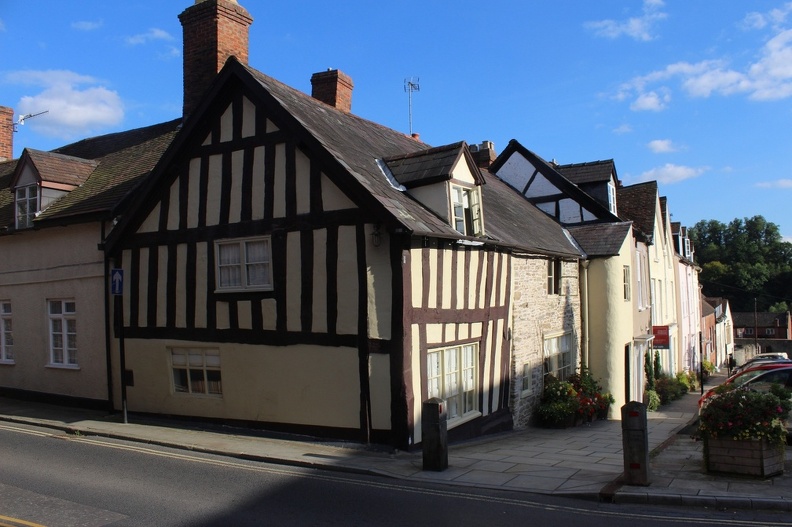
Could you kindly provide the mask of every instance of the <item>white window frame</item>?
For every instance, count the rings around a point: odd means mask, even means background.
[[[478,188],[476,187],[470,188],[455,184],[451,184],[450,201],[452,227],[461,234],[468,236],[473,236],[477,237],[483,235],[483,226],[481,204]]]
[[[0,303],[0,363],[5,364],[13,364],[15,363],[12,327],[12,311],[11,302],[3,299]]]
[[[76,303],[74,299],[47,299],[47,310],[49,322],[50,366],[65,368],[78,368],[77,351]]]
[[[222,383],[221,360],[219,349],[213,348],[199,348],[173,347],[169,349],[170,374],[172,393],[180,395],[218,397],[223,397]]]
[[[520,397],[523,398],[533,395],[534,390],[533,387],[533,372],[535,368],[533,364],[525,363],[522,368],[521,384],[520,389]]]
[[[615,215],[617,214],[616,187],[612,180],[608,182],[608,193],[609,209],[611,213]]]
[[[558,332],[545,334],[543,341],[544,371],[544,375],[552,375],[560,380],[566,380],[569,376],[573,374],[576,368],[576,358],[574,354],[574,348],[572,344],[572,332]]]
[[[480,392],[478,369],[479,353],[479,346],[477,342],[432,349],[427,352],[427,394],[429,398],[437,397],[446,400],[448,426],[456,425],[480,415],[478,404]]]
[[[259,291],[273,291],[272,266],[272,248],[270,236],[231,239],[217,240],[215,244],[215,264],[216,292]],[[251,261],[252,257],[249,248],[254,243],[265,243],[263,259],[256,261]],[[235,246],[238,252],[238,261],[232,262],[224,262],[221,252],[225,249],[233,249]],[[251,271],[254,266],[263,266],[263,272],[258,281],[251,280]],[[236,272],[237,281],[228,281],[224,278],[224,274]]]
[[[39,211],[40,196],[39,187],[37,184],[23,186],[17,187],[14,194],[15,198],[15,224],[17,229],[33,228],[33,221]]]
[[[547,260],[547,295],[559,295],[561,291],[561,281],[562,263],[560,259],[552,258]]]
[[[631,301],[631,271],[629,265],[623,265],[623,273],[624,295],[624,301]]]

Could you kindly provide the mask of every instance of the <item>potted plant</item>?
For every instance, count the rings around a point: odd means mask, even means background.
[[[768,393],[742,388],[722,388],[701,411],[699,429],[704,442],[704,455],[708,471],[767,477],[782,473],[784,469],[784,458],[787,435],[785,420],[792,407],[789,390],[779,385],[773,385]]]
[[[554,427],[563,427],[574,426],[580,405],[577,392],[572,384],[567,381],[561,381],[549,374],[545,379],[545,383],[543,393],[537,410],[537,414],[541,424]]]

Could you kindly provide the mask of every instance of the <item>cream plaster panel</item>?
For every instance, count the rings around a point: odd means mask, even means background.
[[[490,352],[488,351],[492,349],[492,342],[494,327],[493,321],[487,321],[487,327],[489,332],[487,340],[481,342],[479,351],[484,357],[484,372],[490,372],[492,368],[492,362],[494,358]],[[479,377],[482,378],[481,388],[480,392],[482,396],[482,406],[480,409],[484,414],[489,406],[490,394],[490,389],[495,388],[491,384],[489,375],[484,375]],[[477,371],[478,375],[483,372]]]
[[[408,190],[407,193],[422,204],[431,210],[446,222],[450,223],[450,204],[448,183],[444,181],[439,183],[417,187]]]
[[[218,225],[220,220],[220,199],[211,199],[222,195],[222,155],[213,155],[209,157],[208,176],[208,182],[206,210],[206,225],[211,226]]]
[[[456,290],[456,305],[452,306],[453,309],[463,309],[465,306],[465,285],[470,282],[468,276],[469,271],[465,266],[466,250],[459,250],[457,253],[457,268],[453,271]]]
[[[508,184],[520,191],[525,187],[536,169],[532,164],[519,154],[515,154],[510,156],[498,171],[497,175]]]
[[[369,357],[369,380],[371,404],[371,424],[373,429],[380,430],[391,430],[391,403],[390,380],[390,357],[386,354],[371,354]]]
[[[445,337],[444,336],[445,340],[449,341],[453,341],[457,340],[457,332],[458,334],[457,328],[459,324],[450,323],[445,324],[443,329]]]
[[[265,186],[265,147],[256,147],[254,151],[254,158],[252,172],[252,220],[259,220],[264,218]]]
[[[168,305],[167,282],[168,254],[167,247],[163,246],[157,248],[152,250],[157,250],[158,264],[158,276],[149,278],[157,280],[157,314],[156,319],[157,327],[167,327],[167,319],[166,306]]]
[[[422,308],[422,291],[424,286],[422,275],[423,262],[421,249],[410,250],[410,273],[412,278],[411,282],[412,288],[412,308]]]
[[[200,242],[196,244],[196,282],[199,286],[195,288],[196,296],[195,305],[190,308],[195,310],[195,324],[196,328],[207,328],[207,313],[206,309],[207,303],[207,288],[199,284],[208,284],[208,272],[210,264],[208,254],[208,242]]]
[[[286,243],[287,278],[286,283],[286,300],[287,306],[286,313],[287,331],[302,331],[301,314],[301,298],[302,284],[301,269],[299,263],[301,260],[301,233],[298,231],[288,233]]]
[[[581,207],[575,200],[567,198],[561,200],[559,203],[560,214],[559,219],[561,223],[579,223],[581,220]]]
[[[328,302],[327,295],[327,231],[324,229],[313,231],[314,243],[314,251],[313,260],[314,264],[313,275],[313,293],[312,316],[312,331],[316,333],[327,333],[327,327]]]
[[[123,324],[129,327],[131,318],[130,319],[129,301],[132,288],[132,282],[128,277],[123,283],[123,298],[124,302],[123,317]],[[130,251],[127,250],[122,252],[122,268],[127,270],[131,269],[132,256]]]
[[[239,223],[241,220],[242,199],[248,199],[248,196],[243,196],[242,184],[244,160],[244,151],[238,150],[231,153],[231,185],[229,215],[229,223]]]
[[[321,183],[323,207],[324,211],[344,210],[357,208],[355,204],[323,173],[321,175]]]
[[[338,287],[337,334],[358,334],[358,317],[359,311],[358,300],[359,286],[357,260],[358,259],[356,237],[356,228],[352,226],[341,226],[338,233],[338,258],[337,281]]]
[[[428,345],[432,346],[441,344],[445,342],[443,335],[443,330],[444,326],[441,324],[426,324],[426,341]]]
[[[442,309],[449,309],[453,307],[451,304],[452,296],[451,291],[455,284],[455,280],[460,273],[456,273],[452,266],[452,250],[444,250],[443,267],[443,277],[441,305]]]
[[[458,340],[466,340],[470,338],[470,324],[466,323],[461,324],[457,325],[458,335]]]
[[[198,228],[198,220],[200,196],[200,180],[201,158],[192,158],[189,163],[188,176],[188,188],[187,221],[187,228]]]
[[[159,221],[161,206],[159,202],[158,202],[143,222],[137,232],[145,233],[150,232],[157,232],[159,229]]]
[[[555,217],[555,213],[556,205],[555,201],[551,202],[539,203],[535,205],[545,213],[552,217]]]
[[[280,218],[285,217],[285,207],[286,199],[285,182],[286,178],[285,159],[285,144],[280,143],[275,146],[274,177],[273,191],[274,195],[274,202],[273,213],[275,218]]]
[[[471,324],[470,325],[470,330],[471,332],[470,337],[476,339],[480,339],[483,334],[483,322],[476,322]]]
[[[166,228],[169,230],[179,230],[179,179],[177,178],[171,185],[168,191],[168,215]]]
[[[227,142],[233,140],[233,106],[229,105],[224,112],[221,117],[220,122],[220,142]]]
[[[464,156],[461,156],[451,169],[451,176],[454,180],[472,185],[475,185],[476,181]]]
[[[509,279],[507,278],[511,276],[510,270],[511,268],[511,258],[503,254],[499,254],[501,268],[500,277],[500,305],[506,305],[511,306],[512,304],[511,299],[506,298],[509,283]]]
[[[479,262],[481,256],[481,252],[477,250],[471,250],[470,255],[470,264],[468,268],[468,272],[470,277],[469,282],[467,303],[466,304],[468,308],[476,308],[476,295],[481,285],[477,281]],[[483,273],[482,276],[486,276]]]
[[[256,106],[251,100],[246,97],[242,97],[242,111],[243,117],[241,134],[243,138],[251,137],[256,135]]]
[[[267,119],[266,124],[266,132],[269,133],[279,131],[279,127],[274,124],[271,120]]]
[[[485,277],[487,277],[489,272],[489,260],[486,253],[479,255],[481,256],[481,260],[480,264],[482,268],[482,280],[476,284],[479,290],[478,301],[478,308],[482,310],[485,306],[487,301],[486,288],[487,281]]]
[[[263,330],[275,330],[277,327],[277,302],[273,299],[261,299],[262,315]]]
[[[40,183],[39,182],[39,179],[35,174],[30,164],[26,163],[23,167],[17,182],[17,186],[26,186]]]
[[[541,197],[558,194],[561,191],[541,173],[537,173],[537,174],[530,186],[525,193],[525,196],[530,198]]]
[[[429,282],[428,287],[429,291],[428,296],[428,303],[427,308],[432,309],[437,308],[438,267],[438,250],[433,248],[429,250],[428,266],[429,264]],[[424,283],[424,287],[428,286]]]
[[[235,344],[200,343],[163,340],[146,340],[126,339],[127,367],[135,373],[136,386],[128,388],[129,409],[133,411],[218,418],[325,426],[357,429],[359,425],[360,387],[357,350],[343,347],[299,346],[275,347]],[[223,391],[222,397],[188,395],[173,392],[169,353],[170,347],[196,347],[220,350]]]
[[[216,325],[217,329],[228,329],[231,327],[230,322],[230,318],[229,303],[224,301],[216,301]]]
[[[149,266],[148,262],[150,249],[145,247],[140,249],[139,254],[139,280],[137,284],[139,301],[138,320],[137,322],[140,327],[147,327],[147,311],[146,307],[149,303],[148,294]]]
[[[371,241],[374,225],[366,225],[367,296],[368,330],[369,338],[391,340],[391,325],[393,298],[392,285],[392,272],[390,262],[390,243],[388,235],[384,230],[380,230],[380,242],[379,247],[375,247]]]
[[[249,330],[253,329],[252,319],[251,302],[249,301],[238,301],[238,324],[239,328],[245,330]]]
[[[211,144],[212,140],[212,133],[210,132],[206,137],[202,144],[202,146],[207,146]]]
[[[296,173],[296,214],[306,214],[310,212],[310,199],[311,193],[310,170],[311,163],[309,159],[302,150],[297,149],[295,157]]]
[[[410,360],[412,377],[411,380],[412,392],[409,391],[409,387],[406,395],[408,400],[413,402],[412,417],[414,425],[414,444],[420,443],[422,439],[422,433],[421,418],[423,395],[424,393],[421,379],[421,375],[426,366],[422,363],[420,351],[421,347],[420,332],[420,325],[414,324],[410,327],[411,335],[411,348],[405,351]]]
[[[596,216],[588,210],[584,209],[583,214],[583,221],[592,221],[596,219]]]
[[[187,245],[181,244],[177,246],[176,254],[177,258],[176,267],[177,267],[176,280],[175,317],[175,324],[177,328],[187,328],[187,310],[186,299],[187,287],[186,283],[187,267]]]

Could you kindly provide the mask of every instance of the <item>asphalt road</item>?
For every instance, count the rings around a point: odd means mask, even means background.
[[[435,485],[417,485],[396,480],[259,463],[100,438],[75,436],[33,427],[0,423],[0,526],[199,526],[371,526],[452,526],[583,525],[587,527],[634,527],[637,522],[647,525],[792,525],[785,515],[641,507],[595,503],[521,493]]]

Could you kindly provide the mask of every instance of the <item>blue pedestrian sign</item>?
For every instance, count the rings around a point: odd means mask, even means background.
[[[111,286],[111,295],[122,295],[123,289],[123,269],[112,269],[110,274]]]

